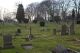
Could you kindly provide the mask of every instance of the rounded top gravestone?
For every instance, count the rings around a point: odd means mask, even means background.
[[[57,45],[52,51],[52,53],[68,53],[67,48],[65,48],[65,47],[61,45]]]
[[[45,26],[45,22],[43,21],[41,21],[40,24],[41,27],[44,27]]]

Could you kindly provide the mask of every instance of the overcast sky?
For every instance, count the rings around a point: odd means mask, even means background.
[[[16,8],[16,3],[22,3],[24,7],[24,8],[29,4],[35,2],[41,2],[43,0],[0,0],[0,8],[5,8],[11,11]]]

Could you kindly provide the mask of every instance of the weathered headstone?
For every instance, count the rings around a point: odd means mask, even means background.
[[[44,27],[45,26],[45,22],[43,21],[41,21],[40,24],[41,27]]]
[[[21,33],[21,29],[17,29],[17,33]]]
[[[67,26],[66,25],[62,25],[61,35],[67,35]]]
[[[16,36],[20,35],[21,31],[21,29],[17,29],[16,34]]]
[[[74,28],[74,24],[73,22],[70,26],[70,35],[74,35],[75,33]]]
[[[16,53],[19,53],[17,50]]]
[[[4,44],[3,48],[13,48],[12,41],[12,36],[10,35],[5,35],[7,36],[3,36],[3,46]]]
[[[56,29],[53,29],[53,35],[56,35]]]
[[[61,45],[57,45],[52,51],[52,53],[68,53],[67,48],[65,48],[65,47]]]
[[[2,46],[1,48],[0,46],[0,53],[1,53]]]
[[[1,36],[4,34],[0,33],[0,37]]]

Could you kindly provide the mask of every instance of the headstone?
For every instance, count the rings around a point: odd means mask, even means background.
[[[19,53],[17,50],[16,53]]]
[[[61,45],[57,45],[52,51],[52,53],[68,53],[67,48],[65,48],[65,47]]]
[[[75,33],[74,28],[74,24],[73,22],[70,26],[70,35],[74,35]]]
[[[20,35],[21,31],[21,29],[17,29],[16,34],[16,36]]]
[[[1,48],[0,46],[0,53],[1,53],[2,46]]]
[[[67,26],[66,25],[62,25],[61,35],[67,35]]]
[[[0,33],[0,37],[1,36],[4,34]]]
[[[45,26],[45,22],[43,21],[41,21],[40,24],[41,27],[44,27]]]
[[[10,35],[5,35],[7,36],[3,36],[3,46],[4,44],[3,48],[13,48],[12,41],[12,36]]]
[[[56,35],[56,29],[53,29],[53,35]]]
[[[17,29],[17,33],[21,33],[21,29]]]

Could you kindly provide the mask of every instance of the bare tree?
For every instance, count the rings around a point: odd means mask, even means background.
[[[36,13],[36,9],[37,3],[33,3],[29,4],[25,11],[27,12],[25,12],[27,17],[28,17],[29,20],[34,18],[32,17],[35,17],[37,12]]]
[[[69,8],[70,6],[71,8],[70,3],[71,5],[71,0],[59,0],[58,3],[59,1],[60,13],[61,11],[62,20],[65,20],[67,13],[67,12]]]

